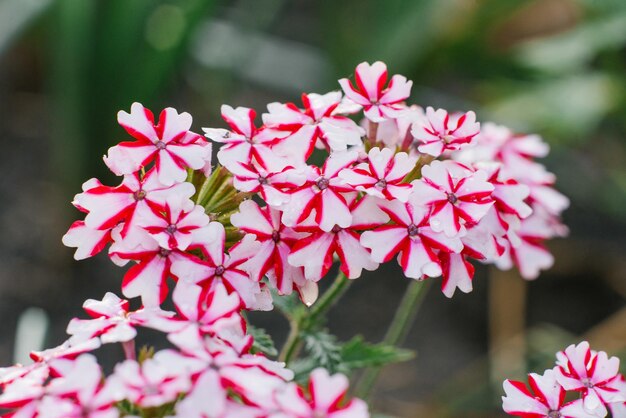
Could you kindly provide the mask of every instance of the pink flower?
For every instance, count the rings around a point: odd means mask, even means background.
[[[203,128],[206,136],[212,140],[224,144],[220,149],[217,155],[219,162],[229,169],[235,164],[241,163],[246,164],[255,162],[266,169],[269,165],[275,165],[280,159],[271,148],[272,144],[288,134],[275,130],[269,129],[264,127],[260,128],[255,127],[254,120],[257,113],[252,109],[241,107],[233,108],[227,105],[222,105],[221,114],[232,130],[207,128]]]
[[[439,257],[442,269],[442,280],[441,287],[443,294],[449,298],[453,296],[457,288],[464,293],[468,293],[472,291],[473,287],[472,282],[474,274],[475,268],[468,260],[465,254],[461,253],[452,253],[443,251],[439,253]]]
[[[439,108],[436,112],[432,107],[428,107],[424,118],[413,125],[411,132],[414,137],[419,143],[417,147],[420,152],[436,157],[440,156],[444,151],[454,151],[459,149],[464,145],[469,144],[472,140],[480,131],[480,124],[476,122],[476,117],[475,113],[471,111],[464,114],[450,116],[447,111]]]
[[[555,374],[553,370],[547,370],[544,375],[540,375],[533,373],[529,374],[528,379],[534,394],[529,391],[523,382],[507,380],[503,384],[506,396],[502,397],[504,411],[511,415],[526,418],[538,418],[542,417],[549,418],[591,418],[595,416],[584,411],[582,398],[566,403],[564,402],[566,393],[565,389],[557,382]]]
[[[605,417],[608,412],[605,405],[609,403],[626,401],[625,393],[621,393],[621,376],[619,372],[619,360],[616,356],[609,358],[604,351],[597,352],[590,349],[588,342],[584,341],[576,345],[572,344],[563,351],[557,353],[557,365],[554,369],[557,381],[567,390],[581,392],[585,411],[599,417]]]
[[[346,183],[356,188],[356,190],[363,191],[370,195],[390,200],[397,199],[403,202],[407,201],[411,192],[412,187],[410,184],[402,182],[404,178],[415,166],[416,160],[403,152],[394,154],[393,150],[386,148],[381,149],[376,147],[370,150],[368,154],[367,162],[359,164],[353,168],[347,168],[341,171],[339,175]]]
[[[281,212],[268,206],[260,208],[258,204],[251,200],[240,203],[239,211],[231,216],[230,220],[233,225],[248,234],[254,234],[260,245],[258,250],[246,264],[253,280],[258,281],[267,275],[272,285],[282,294],[290,294],[295,287],[304,286],[304,277],[302,269],[289,264],[287,259],[294,245],[304,234],[295,232],[292,228],[285,227],[281,222]]]
[[[345,402],[349,384],[348,379],[342,374],[329,375],[325,369],[319,368],[311,372],[308,388],[308,394],[294,383],[289,384],[281,391],[277,392],[275,396],[280,412],[269,416],[274,418],[369,418],[367,404],[358,398]]]
[[[381,263],[389,261],[394,255],[399,253],[398,261],[407,277],[420,280],[425,276],[436,277],[442,275],[442,267],[436,252],[438,250],[451,253],[458,253],[464,248],[459,237],[449,237],[442,233],[434,231],[429,224],[429,209],[410,201],[404,204],[398,201],[391,201],[380,205],[381,209],[389,215],[393,223],[389,225],[380,226],[372,231],[366,231],[361,236],[361,244],[371,250],[371,256],[374,261]]]
[[[358,155],[354,152],[332,153],[325,162],[321,170],[317,167],[310,166],[305,183],[291,192],[289,204],[284,207],[282,222],[287,226],[292,227],[304,221],[314,212],[315,221],[323,231],[328,232],[336,225],[342,228],[348,228],[353,220],[344,193],[353,192],[353,188],[345,184],[337,174],[343,169],[355,162]]]
[[[192,123],[192,116],[185,112],[180,114],[173,108],[166,108],[160,115],[158,123],[155,127],[153,113],[138,103],[133,103],[130,114],[123,111],[118,112],[118,121],[136,141],[132,142],[122,142],[115,146],[110,148],[104,160],[108,167],[117,175],[131,174],[154,161],[158,179],[163,185],[167,186],[184,181],[187,176],[186,168],[201,169],[210,157],[206,141],[199,135],[189,131]]]
[[[401,103],[409,97],[412,85],[412,81],[408,81],[404,76],[398,75],[394,75],[391,79],[388,86],[385,88],[388,76],[386,64],[378,61],[371,65],[365,61],[356,67],[355,76],[356,87],[346,78],[338,81],[347,97],[364,108],[364,114],[370,121],[378,123],[383,121],[388,118],[397,118],[405,108]]]
[[[291,103],[286,104],[272,103],[268,105],[269,113],[263,115],[263,121],[268,126],[280,130],[289,132],[289,136],[277,141],[272,150],[298,163],[304,163],[312,153],[316,145],[320,145],[331,151],[345,151],[348,146],[358,145],[362,143],[361,138],[364,132],[356,123],[347,117],[335,114],[342,99],[340,92],[331,92],[324,95],[314,94],[302,94],[303,110]]]
[[[495,187],[487,181],[487,173],[481,170],[475,171],[467,167],[451,161],[435,161],[422,168],[422,178],[413,182],[413,193],[411,198],[421,205],[427,205],[431,210],[429,221],[430,225],[434,231],[439,232],[443,231],[448,237],[465,235],[466,229],[466,224],[472,225],[478,223],[493,204],[492,193]]]

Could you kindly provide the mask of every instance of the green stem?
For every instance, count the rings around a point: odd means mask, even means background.
[[[411,327],[431,281],[412,281],[409,285],[395,313],[394,317],[386,334],[383,340],[383,344],[395,346],[402,343]],[[376,367],[365,370],[363,375],[356,390],[357,396],[363,399],[367,399],[371,392],[379,376],[381,369],[380,367]]]
[[[290,332],[279,356],[279,361],[289,364],[298,352],[302,343],[301,334],[309,330],[316,324],[318,319],[330,309],[343,294],[347,289],[351,282],[340,270],[333,283],[322,296],[313,306],[310,310],[305,311],[300,315],[295,315],[290,321]]]

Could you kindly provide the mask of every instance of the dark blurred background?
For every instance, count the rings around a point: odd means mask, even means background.
[[[325,92],[338,89],[337,78],[348,76],[360,61],[384,60],[391,70],[414,80],[412,102],[455,110],[475,110],[482,121],[495,121],[525,132],[540,133],[553,150],[545,165],[559,176],[557,187],[573,201],[564,218],[571,229],[570,238],[551,243],[557,264],[536,281],[526,283],[514,273],[478,268],[474,292],[447,300],[433,285],[404,346],[417,350],[416,360],[386,369],[375,391],[374,406],[391,417],[438,416],[469,417],[498,416],[503,377],[522,378],[525,370],[542,371],[554,361],[554,351],[585,338],[595,347],[626,358],[626,210],[626,4],[625,0],[253,0],[0,0],[0,363],[7,365],[24,357],[29,342],[38,345],[37,330],[45,328],[45,346],[62,343],[67,320],[79,314],[85,298],[101,298],[106,290],[118,292],[122,273],[102,256],[78,263],[59,240],[73,220],[81,216],[69,203],[83,181],[95,175],[112,186],[119,181],[106,172],[101,157],[110,146],[127,137],[116,121],[116,112],[139,100],[157,112],[166,105],[192,113],[196,132],[203,126],[223,127],[218,113],[221,103],[252,107],[263,113],[266,102],[298,100],[300,92]],[[344,340],[359,332],[372,341],[380,340],[407,282],[392,264],[360,278],[332,314],[329,328]],[[256,315],[258,323],[284,336],[286,323],[274,314]]]

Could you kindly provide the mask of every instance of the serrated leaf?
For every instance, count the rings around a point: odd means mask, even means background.
[[[370,367],[379,367],[388,364],[402,362],[412,359],[415,355],[413,351],[392,346],[381,343],[377,344],[366,343],[361,336],[357,336],[343,345],[340,352],[341,362],[341,367],[349,371]]]
[[[336,337],[324,330],[314,332],[310,332],[303,334],[304,347],[309,356],[315,364],[315,367],[322,367],[333,373],[342,371],[341,345],[337,342]]]
[[[272,357],[277,356],[278,352],[276,348],[273,340],[271,336],[267,333],[265,329],[260,328],[249,325],[247,326],[248,334],[253,337],[254,342],[252,346],[252,352],[257,353],[259,352]]]

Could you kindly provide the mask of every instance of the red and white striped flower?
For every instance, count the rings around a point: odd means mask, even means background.
[[[187,176],[186,168],[199,169],[204,167],[206,161],[210,159],[210,149],[203,137],[190,131],[192,120],[191,115],[185,112],[179,114],[174,108],[167,108],[160,113],[158,124],[155,125],[154,114],[139,103],[133,103],[130,114],[121,110],[118,114],[118,122],[137,141],[131,142],[122,142],[115,146],[110,148],[104,160],[108,167],[117,175],[131,174],[153,162],[159,181],[164,185],[169,186],[175,183],[183,182]]]
[[[530,392],[524,383],[519,381],[506,380],[503,384],[506,396],[502,397],[504,411],[510,415],[526,418],[556,418],[592,418],[596,415],[585,412],[582,399],[578,399],[565,403],[566,390],[558,382],[554,371],[548,370],[542,375],[532,373],[528,375],[528,381],[533,392]]]
[[[248,234],[254,234],[260,245],[258,250],[245,265],[253,280],[260,281],[264,276],[268,276],[270,283],[282,294],[290,294],[294,288],[306,285],[302,269],[289,264],[287,260],[292,248],[298,239],[302,238],[305,234],[295,232],[292,228],[285,227],[281,221],[281,212],[268,206],[262,208],[251,199],[240,203],[239,211],[231,216],[230,220],[233,225]]]
[[[289,136],[279,140],[272,149],[279,154],[299,163],[304,163],[312,153],[316,145],[323,147],[332,152],[345,151],[348,147],[361,144],[364,130],[349,118],[336,113],[338,107],[341,103],[342,97],[341,92],[331,92],[323,95],[315,94],[302,94],[304,109],[300,109],[294,104],[269,103],[268,108],[269,113],[262,115],[265,125],[278,130],[289,132]]]
[[[244,107],[233,108],[227,105],[222,105],[221,110],[222,116],[232,130],[209,128],[203,128],[205,136],[216,142],[224,144],[218,152],[217,156],[220,163],[229,169],[235,164],[241,163],[248,164],[254,162],[267,169],[269,165],[275,165],[281,159],[271,148],[272,144],[281,138],[287,135],[287,133],[265,127],[257,128],[255,124],[256,112],[252,109]]]
[[[610,357],[603,351],[597,352],[590,349],[588,342],[584,341],[576,345],[572,344],[563,351],[557,353],[557,367],[555,367],[556,379],[565,390],[581,392],[585,411],[598,417],[605,417],[608,412],[605,404],[626,401],[626,393],[622,391],[621,376],[619,372],[619,359],[615,357]]]
[[[181,260],[177,260],[172,267],[172,271],[178,278],[190,281],[204,288],[206,293],[210,292],[218,284],[223,284],[231,293],[236,291],[247,309],[271,310],[271,297],[243,268],[243,264],[251,258],[258,250],[259,244],[253,235],[247,235],[238,243],[230,248],[229,252],[225,254],[225,230],[222,224],[213,221],[208,227],[209,231],[208,235],[213,237],[203,246],[204,260],[188,254]]]
[[[325,231],[314,222],[302,224],[295,228],[297,231],[308,232],[309,236],[298,240],[291,250],[288,260],[291,265],[303,268],[306,279],[310,281],[318,281],[328,273],[334,261],[334,255],[338,256],[341,271],[351,280],[360,277],[363,269],[373,271],[378,267],[379,263],[371,258],[368,250],[360,242],[360,231],[378,226],[388,221],[388,217],[380,210],[375,202],[376,198],[367,196],[358,201],[352,197],[349,206],[352,219],[351,226],[343,228],[335,224],[330,231]]]
[[[408,81],[403,75],[393,75],[389,83],[385,88],[388,77],[387,68],[384,63],[377,61],[371,65],[365,61],[356,67],[355,76],[355,81],[356,85],[354,85],[346,78],[338,80],[346,96],[353,101],[363,107],[365,116],[371,121],[376,123],[381,122],[388,118],[395,118],[399,116],[405,108],[402,104],[410,95],[412,85],[412,81]]]
[[[125,342],[133,340],[136,336],[136,327],[142,325],[149,319],[155,317],[168,317],[172,314],[164,311],[151,309],[142,309],[135,311],[129,311],[129,302],[120,298],[113,293],[107,292],[102,300],[89,299],[84,302],[83,309],[94,319],[82,319],[74,318],[68,323],[67,334],[72,335],[71,342],[85,341],[98,336],[103,343]]]
[[[367,162],[359,164],[353,168],[348,168],[341,171],[339,175],[346,183],[370,195],[390,200],[397,199],[402,202],[407,202],[413,186],[408,183],[403,183],[403,180],[408,173],[415,168],[416,159],[403,152],[395,153],[390,149],[386,148],[381,149],[376,147],[370,150],[368,154]]]
[[[82,260],[94,256],[100,252],[112,241],[111,230],[98,230],[86,226],[84,221],[79,220],[74,222],[66,233],[62,238],[62,243],[66,246],[72,248],[76,248],[74,255],[74,260]]]
[[[474,137],[480,133],[480,124],[476,122],[476,116],[474,112],[470,111],[464,114],[450,115],[445,109],[439,109],[435,111],[432,107],[428,107],[424,118],[414,123],[412,127],[411,133],[418,143],[417,147],[420,152],[430,155],[434,157],[438,157],[446,151],[456,151],[466,144],[470,144]]]
[[[434,231],[438,232],[442,231],[449,237],[465,235],[466,230],[466,224],[471,225],[478,223],[487,212],[494,202],[491,196],[494,189],[493,185],[487,181],[487,173],[481,170],[476,171],[457,163],[449,161],[435,161],[422,168],[422,178],[413,182],[413,193],[411,197],[417,203],[427,206],[431,209],[429,220],[430,225]]]
[[[152,169],[142,177],[137,173],[125,175],[122,184],[116,187],[105,186],[93,178],[85,184],[82,193],[76,195],[74,199],[75,206],[80,207],[86,211],[85,225],[91,228],[101,230],[108,230],[123,222],[125,223],[124,236],[127,229],[133,226],[137,218],[151,209],[160,211],[164,207],[166,200],[175,197],[182,200],[189,199],[194,194],[195,190],[192,184],[187,182],[176,184],[172,186],[165,186],[158,181],[156,169]]]
[[[281,207],[290,201],[290,197],[287,191],[292,190],[302,185],[306,179],[306,175],[304,170],[300,168],[296,169],[291,166],[278,165],[271,163],[265,168],[257,164],[252,163],[248,164],[238,163],[234,163],[229,167],[227,167],[233,176],[233,186],[240,191],[250,193],[258,193],[264,200],[269,205],[273,207]]]
[[[57,404],[54,408],[60,417],[71,418],[118,418],[120,413],[115,404],[123,398],[123,393],[114,390],[108,381],[103,381],[102,371],[95,357],[90,354],[83,354],[71,363],[64,375],[51,381],[47,389],[47,393],[61,398],[71,402],[62,406],[61,410]],[[48,416],[45,410],[50,405],[40,405],[41,416]]]
[[[328,232],[336,225],[343,229],[351,226],[352,218],[345,194],[354,192],[354,188],[345,184],[338,175],[341,170],[348,167],[356,161],[357,156],[356,152],[346,152],[330,154],[321,169],[310,165],[306,180],[303,185],[291,191],[291,197],[288,204],[284,208],[282,221],[286,226],[293,227],[302,222],[314,213],[315,221],[323,231]]]
[[[280,411],[270,415],[271,418],[369,418],[367,404],[359,399],[346,400],[349,383],[347,377],[341,374],[330,375],[325,369],[319,368],[311,372],[307,389],[307,393],[294,383],[287,384],[284,389],[276,393],[275,398]]]
[[[371,256],[374,261],[381,263],[387,262],[395,255],[399,253],[398,261],[407,277],[419,280],[425,277],[436,277],[442,275],[442,268],[440,260],[437,255],[437,250],[452,253],[459,253],[464,247],[459,237],[447,237],[443,232],[434,231],[429,224],[429,209],[410,201],[404,204],[398,201],[381,203],[380,208],[388,214],[393,224],[381,226],[371,231],[364,232],[361,236],[361,244],[371,250]]]

